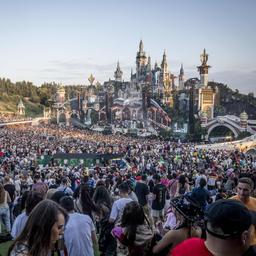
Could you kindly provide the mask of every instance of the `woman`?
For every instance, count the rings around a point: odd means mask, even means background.
[[[109,218],[113,201],[108,190],[103,186],[97,186],[93,195],[93,200],[99,210],[99,228],[100,232],[98,241],[99,249],[100,253],[101,251],[101,255],[115,255],[116,246],[115,239],[111,234],[111,231],[113,227],[113,224],[109,223]]]
[[[113,201],[108,190],[104,187],[106,186],[99,185],[101,186],[97,186],[94,192],[93,197],[93,201],[102,212],[100,212],[104,214],[111,210],[112,205]]]
[[[94,214],[99,212],[98,208],[97,207],[93,201],[90,195],[87,185],[83,184],[80,187],[79,192],[79,196],[75,201],[74,203],[76,212],[86,214],[90,216],[93,221],[94,221]]]
[[[8,202],[9,204],[11,201],[11,199],[8,192],[6,191],[5,191],[4,187],[0,182],[0,220],[1,218],[6,228],[6,230],[9,234],[11,230],[10,218],[10,214]]]
[[[188,195],[185,196],[177,197],[170,201],[173,208],[174,213],[177,221],[175,229],[170,231],[166,233],[162,239],[153,247],[153,253],[156,255],[167,255],[169,251],[175,247],[176,245],[190,237],[199,237],[202,235],[202,231],[199,225],[203,219],[204,214],[200,206],[195,203]]]
[[[140,206],[137,202],[133,201],[125,206],[121,221],[121,227],[115,227],[112,231],[113,236],[118,239],[120,243],[128,247],[129,256],[142,256],[146,255],[150,249],[151,243],[153,236],[153,232],[150,227],[148,222],[145,217],[142,206]]]
[[[187,179],[185,175],[180,175],[178,181],[177,187],[175,195],[177,198],[177,196],[181,196],[190,191],[189,186],[188,180]]]
[[[16,238],[11,246],[10,246],[8,254],[10,256],[30,256],[34,255],[41,256],[47,256],[51,251],[54,247],[54,245],[60,238],[64,233],[64,228],[66,221],[67,223],[68,216],[65,210],[56,203],[51,200],[43,200],[34,208],[30,214],[25,226],[23,230],[20,235]]]

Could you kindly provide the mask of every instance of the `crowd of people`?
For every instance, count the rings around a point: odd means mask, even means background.
[[[11,114],[7,113],[0,113],[0,123],[5,123],[19,121],[24,121],[31,120],[31,118],[22,116],[23,115],[14,114],[16,113]]]
[[[254,227],[255,221],[256,201],[254,197],[256,189],[256,157],[234,150],[225,150],[197,149],[193,143],[175,143],[166,141],[132,138],[121,135],[104,135],[90,131],[77,129],[72,127],[60,127],[53,125],[42,125],[37,127],[22,126],[0,129],[0,215],[2,223],[2,232],[6,232],[14,240],[9,250],[9,255],[46,255],[57,253],[61,255],[93,255],[97,249],[101,255],[185,255],[255,255],[256,235]],[[119,166],[108,161],[103,161],[92,166],[87,166],[83,163],[73,166],[54,161],[51,157],[57,153],[77,153],[121,154],[130,165],[124,170]],[[51,160],[43,165],[39,160],[45,155]]]

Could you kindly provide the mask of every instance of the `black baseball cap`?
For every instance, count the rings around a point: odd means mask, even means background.
[[[244,231],[249,229],[252,224],[256,224],[256,211],[249,211],[244,204],[243,205],[240,201],[228,199],[219,200],[209,206],[205,213],[206,223],[206,228],[207,232],[216,237],[223,239],[230,239],[239,237]]]
[[[204,220],[204,213],[202,209],[198,203],[188,194],[180,196],[173,198],[170,202],[171,206],[177,211],[186,219],[192,222],[195,222],[199,223]]]

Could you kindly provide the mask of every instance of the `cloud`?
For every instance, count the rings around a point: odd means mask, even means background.
[[[90,63],[86,62],[72,61],[64,61],[54,60],[56,61],[52,61],[49,63],[53,65],[57,68],[65,70],[93,70],[101,72],[104,71],[109,70],[113,70],[113,67],[115,67],[116,63],[100,64]]]
[[[91,73],[95,76],[96,80],[102,82],[107,81],[110,77],[112,80],[115,72],[117,63],[97,64],[89,62],[75,61],[67,61],[53,60],[49,62],[49,66],[40,70],[41,75],[40,79],[44,80],[59,81],[63,81],[71,83],[81,83],[86,84],[88,83],[87,79]],[[120,64],[124,79],[129,79],[131,67],[132,66],[126,65],[123,66]]]
[[[234,89],[238,89],[241,93],[245,93],[246,94],[250,92],[252,92],[256,93],[256,70],[246,71],[227,70],[225,71],[215,72],[209,74],[209,79],[212,80],[226,84],[231,88]]]

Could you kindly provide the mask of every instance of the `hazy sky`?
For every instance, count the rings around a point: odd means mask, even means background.
[[[135,71],[135,61],[140,39],[144,41],[144,50],[151,56],[152,64],[156,61],[160,64],[164,49],[167,53],[167,59],[170,71],[177,75],[183,62],[186,78],[199,76],[196,68],[200,63],[200,55],[204,47],[209,54],[209,63],[212,67],[209,72],[209,80],[226,83],[232,88],[245,93],[252,92],[256,93],[256,0],[128,0],[0,0],[0,77],[10,78],[12,81],[29,80],[40,86],[43,82],[49,82],[53,81],[65,84],[88,84],[88,78],[91,73],[101,82],[112,79],[118,59],[124,74],[124,79],[128,81],[132,67]]]

